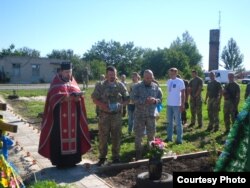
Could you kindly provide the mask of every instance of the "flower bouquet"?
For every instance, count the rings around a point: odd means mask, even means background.
[[[149,150],[148,155],[147,155],[149,159],[153,159],[151,158],[157,159],[161,159],[161,158],[164,154],[166,144],[159,138],[154,138],[154,140],[150,141],[149,144]]]
[[[148,168],[149,172],[149,179],[152,180],[157,180],[161,178],[162,172],[162,166],[163,164],[162,159],[161,159],[164,154],[165,146],[166,145],[162,140],[158,138],[154,138],[154,140],[150,141],[149,144],[149,150],[148,154],[149,160],[149,164]]]

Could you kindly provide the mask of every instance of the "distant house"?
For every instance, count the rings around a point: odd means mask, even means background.
[[[60,65],[63,60],[53,59],[44,58],[26,57],[15,57],[10,56],[6,57],[0,58],[0,73],[6,77],[7,77],[10,83],[17,83],[21,84],[30,83],[49,83],[55,75],[60,67]]]

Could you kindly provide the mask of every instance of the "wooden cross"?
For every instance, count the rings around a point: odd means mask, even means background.
[[[17,131],[17,125],[12,124],[4,122],[3,117],[4,116],[0,115],[0,130],[2,131],[6,131],[16,133]],[[6,103],[0,103],[0,110],[5,111],[6,111],[7,107]]]

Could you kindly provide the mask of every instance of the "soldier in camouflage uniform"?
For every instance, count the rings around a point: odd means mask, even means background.
[[[191,127],[195,125],[196,117],[197,115],[198,123],[198,127],[201,128],[202,126],[202,100],[201,93],[203,85],[203,82],[201,78],[199,77],[198,76],[196,70],[193,70],[192,73],[192,77],[194,77],[190,80],[189,85],[190,101],[191,120],[191,124],[188,126]]]
[[[101,82],[105,80],[105,75],[103,74],[100,75],[100,79],[96,84],[96,85]],[[95,109],[96,113],[96,117],[99,118],[99,108],[96,104],[96,111]]]
[[[209,124],[207,130],[208,131],[214,130],[215,132],[218,131],[219,127],[219,116],[220,106],[222,95],[222,88],[220,83],[216,80],[215,79],[215,74],[214,72],[210,72],[209,74],[210,78],[211,81],[208,83],[207,87],[207,91],[205,99],[205,103],[206,105],[208,99],[208,114]]]
[[[89,77],[89,70],[86,66],[83,70],[82,74],[83,88],[84,89],[88,89]]]
[[[96,84],[95,88],[92,94],[92,98],[94,103],[100,108],[99,121],[99,161],[97,164],[99,167],[105,163],[108,149],[108,140],[111,135],[112,149],[112,155],[113,163],[119,162],[120,144],[121,137],[122,119],[122,111],[123,105],[127,104],[129,99],[129,95],[126,88],[117,78],[117,71],[114,67],[110,66],[106,68],[106,80]]]
[[[233,73],[229,73],[228,76],[229,83],[226,85],[223,91],[224,99],[224,120],[226,131],[225,133],[228,133],[230,129],[230,124],[233,124],[235,120],[235,118],[238,112],[238,106],[240,98],[240,86],[234,80],[234,75]]]
[[[134,118],[134,124],[135,140],[136,160],[138,160],[142,158],[142,138],[144,135],[144,131],[146,127],[146,132],[148,141],[152,141],[154,139],[155,135],[156,116],[155,112],[157,104],[162,102],[162,93],[160,89],[157,84],[153,82],[154,76],[152,71],[150,70],[145,70],[144,73],[143,77],[143,81],[134,86],[131,95],[131,100],[133,100],[135,105]]]
[[[128,90],[127,85],[128,87],[128,85],[126,81],[126,76],[127,75],[123,74],[121,76],[121,81]],[[126,109],[126,105],[124,105],[123,108],[123,115],[122,113],[123,117],[125,117],[127,112]]]

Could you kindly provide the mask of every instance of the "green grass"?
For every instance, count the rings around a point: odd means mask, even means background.
[[[41,96],[46,96],[48,89],[42,89],[30,90],[19,89],[15,90],[17,95],[20,97],[26,97]],[[2,90],[1,92],[0,90],[0,94],[4,96],[6,98],[8,97],[6,96],[13,95],[13,90]]]
[[[21,115],[27,119],[36,119],[38,113],[43,112],[44,106],[44,102],[40,101],[33,101],[35,100],[29,101],[24,100],[16,101],[18,100],[13,100],[11,103],[11,105],[15,108],[14,110]]]
[[[184,143],[181,145],[177,145],[174,143],[170,143],[167,145],[167,149],[179,154],[187,153],[205,150],[212,150],[214,147],[218,150],[222,150],[227,135],[223,134],[225,128],[223,120],[223,105],[224,101],[222,100],[221,106],[221,110],[219,115],[220,119],[220,130],[214,133],[205,131],[208,125],[207,106],[203,104],[203,119],[204,125],[202,129],[195,128],[191,130],[184,129],[184,133],[183,138]],[[134,141],[134,135],[129,136],[127,133],[127,117],[123,119],[122,135],[121,154],[121,160],[125,162],[132,161],[135,156]],[[89,88],[85,94],[85,102],[90,130],[97,130],[98,128],[96,116],[95,111],[95,106],[91,99],[91,93],[93,92],[93,88]],[[165,139],[166,137],[166,130],[165,126],[167,122],[166,117],[166,87],[162,85],[163,97],[163,108],[160,114],[160,118],[157,122],[156,130],[157,130],[156,136]],[[30,117],[37,116],[37,113],[42,111],[44,107],[44,102],[27,102],[27,100],[24,104],[21,101],[19,105],[23,107],[23,110],[18,111],[21,115]],[[93,159],[91,160],[97,160],[98,156],[98,141],[96,136],[92,141],[92,150],[87,154],[82,157]],[[41,90],[27,90],[23,91],[18,91],[18,94],[25,96],[31,96],[46,95],[47,91]],[[239,107],[239,112],[242,107],[244,103],[245,85],[241,85],[241,99]],[[111,159],[111,145],[109,144],[108,158]],[[188,123],[190,123],[190,110],[187,110]],[[206,87],[205,85],[202,94],[204,100],[205,97]],[[8,91],[4,91],[0,93],[6,97]],[[144,137],[143,141],[145,144],[146,149],[147,142],[146,137]],[[165,81],[161,81],[160,83],[165,83]],[[174,140],[176,137],[174,135]]]
[[[57,182],[53,181],[46,180],[44,181],[39,181],[35,183],[32,185],[28,186],[28,188],[67,188],[71,187],[68,185],[63,186],[65,185],[59,185],[55,183]]]

